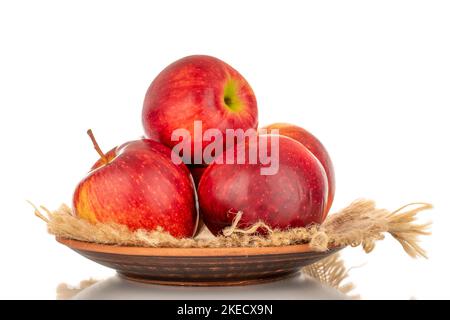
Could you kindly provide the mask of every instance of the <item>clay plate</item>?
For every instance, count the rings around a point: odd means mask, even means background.
[[[318,261],[336,252],[342,248],[333,248],[325,252],[315,252],[311,251],[308,244],[276,247],[212,248],[153,248],[105,245],[61,238],[57,238],[57,241],[67,246],[83,256],[102,265],[116,270],[120,276],[131,280],[159,284],[190,286],[219,286],[242,285],[271,281],[295,275],[303,267]]]

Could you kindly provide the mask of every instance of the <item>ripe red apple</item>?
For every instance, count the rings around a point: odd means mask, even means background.
[[[303,227],[313,223],[321,223],[323,219],[323,212],[326,204],[327,194],[327,182],[325,172],[322,166],[307,148],[298,142],[288,137],[278,136],[279,153],[274,155],[271,149],[273,135],[260,135],[258,144],[251,144],[247,142],[245,146],[246,157],[263,143],[268,145],[268,155],[273,158],[278,156],[278,173],[271,175],[261,175],[261,168],[268,167],[260,161],[253,165],[248,159],[242,164],[238,164],[236,149],[234,153],[234,164],[221,163],[213,163],[207,168],[202,176],[198,189],[199,203],[203,220],[212,233],[217,234],[226,227],[230,226],[237,212],[242,211],[243,215],[238,225],[240,227],[247,227],[261,220],[271,227],[283,230],[294,227]]]
[[[171,148],[180,142],[171,140],[172,133],[177,129],[184,129],[188,131],[191,139],[184,142],[191,147],[191,163],[200,164],[204,163],[202,159],[203,149],[211,142],[200,139],[198,144],[194,144],[194,120],[201,121],[203,132],[211,128],[218,129],[224,134],[226,129],[241,129],[246,130],[250,128],[256,129],[258,123],[257,105],[255,96],[249,84],[236,70],[224,62],[214,57],[201,55],[195,55],[183,58],[166,67],[153,81],[147,91],[144,102],[142,116],[143,125],[147,137],[158,141]]]
[[[198,213],[196,209],[195,191],[187,167],[182,163],[176,166],[171,160],[170,149],[157,142],[145,139],[128,142],[104,154],[97,145],[91,131],[87,131],[101,157],[94,165],[89,173],[77,186],[73,198],[73,206],[75,215],[91,222],[113,222],[127,226],[132,230],[142,229],[154,230],[159,226],[175,237],[190,237],[194,235],[198,221]]]
[[[335,176],[333,164],[327,151],[323,145],[316,137],[306,130],[293,124],[283,123],[275,123],[262,128],[268,130],[269,134],[271,129],[278,129],[280,134],[291,138],[303,144],[308,150],[312,152],[322,165],[326,173],[328,184],[328,195],[327,204],[324,213],[324,220],[332,205],[335,193]]]

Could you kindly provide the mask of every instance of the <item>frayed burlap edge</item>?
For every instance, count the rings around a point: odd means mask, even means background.
[[[302,268],[302,273],[307,275],[315,279],[321,283],[325,285],[336,289],[345,295],[352,299],[360,299],[360,295],[350,293],[355,289],[355,285],[349,281],[349,270],[346,266],[339,253],[336,253],[313,264],[306,266]]]
[[[56,299],[59,300],[68,300],[72,298],[77,294],[87,288],[98,282],[99,281],[91,278],[90,279],[84,280],[80,282],[77,286],[71,286],[65,283],[62,283],[57,286],[56,291]]]
[[[411,257],[426,256],[426,252],[419,244],[419,236],[430,234],[429,229],[431,223],[418,224],[416,220],[419,212],[432,208],[432,205],[425,203],[412,203],[404,206],[394,211],[376,208],[375,201],[361,199],[355,201],[345,208],[329,216],[321,226],[315,225],[304,228],[294,228],[283,231],[272,229],[261,221],[247,229],[241,229],[236,226],[244,213],[239,212],[231,226],[223,230],[223,235],[216,237],[200,237],[177,239],[161,229],[150,231],[141,229],[134,231],[129,230],[126,226],[113,223],[98,223],[94,224],[74,216],[71,209],[67,205],[63,205],[57,210],[52,212],[41,205],[41,210],[34,206],[36,215],[46,222],[49,233],[60,237],[104,244],[147,247],[177,247],[181,248],[255,247],[282,246],[308,243],[313,251],[324,251],[333,246],[362,246],[367,253],[374,249],[376,240],[383,240],[387,232],[401,244],[404,249]],[[260,228],[267,230],[266,235],[254,234]]]

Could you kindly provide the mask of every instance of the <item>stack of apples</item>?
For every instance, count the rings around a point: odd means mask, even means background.
[[[88,132],[100,157],[83,180],[77,185],[73,198],[74,215],[93,223],[102,222],[112,222],[125,225],[131,230],[144,229],[149,231],[161,228],[177,238],[192,237],[196,234],[200,220],[215,235],[219,235],[224,228],[231,225],[238,212],[242,213],[237,227],[245,228],[259,221],[266,223],[270,228],[282,230],[322,223],[331,207],[335,191],[335,182],[333,166],[328,153],[320,141],[305,129],[292,124],[276,123],[258,129],[258,112],[256,99],[251,87],[241,74],[224,62],[214,57],[197,55],[183,58],[169,65],[152,82],[145,96],[142,114],[142,120],[146,138],[127,142],[103,154],[90,129]],[[224,136],[231,130],[254,130],[258,139],[256,144],[245,142],[243,147],[249,154],[264,143],[269,145],[275,136],[277,145],[277,169],[275,173],[264,175],[260,169],[268,166],[260,161],[239,161],[235,152],[230,153],[232,161],[204,161],[202,156],[212,142],[204,136],[199,137],[195,123],[200,123],[202,130],[213,129]],[[174,139],[174,132],[183,132],[185,139],[183,152],[174,152],[179,146],[179,139]],[[223,155],[236,148],[236,143],[230,144],[220,140],[223,145]],[[182,154],[187,150],[194,150],[191,154]]]

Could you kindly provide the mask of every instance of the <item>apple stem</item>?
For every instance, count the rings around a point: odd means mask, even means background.
[[[90,128],[87,132],[93,144],[95,149],[100,156],[102,160],[106,163],[108,162],[108,160],[106,156],[103,152],[99,146],[91,129]]]

